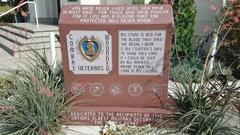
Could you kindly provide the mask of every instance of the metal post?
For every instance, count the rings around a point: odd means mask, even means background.
[[[51,58],[51,63],[53,66],[54,69],[56,66],[56,52],[55,39],[54,32],[49,32],[50,38],[51,51],[52,57],[51,56],[52,60]]]
[[[38,30],[39,28],[38,15],[36,3],[34,1],[33,5],[34,3],[35,14],[36,20],[36,24]]]
[[[210,49],[210,58],[208,66],[208,73],[209,75],[212,71],[214,66],[214,56],[216,52],[218,37],[217,33],[216,32],[214,35],[213,33],[213,40],[212,45]]]
[[[223,7],[227,6],[226,5],[226,0],[223,0]]]
[[[214,58],[215,60],[214,56],[217,50],[216,51],[217,47],[218,35],[218,33],[214,33],[216,34],[213,34],[213,40],[212,45],[210,49],[210,55],[211,55],[208,66],[208,73],[209,75],[212,71],[214,66]],[[226,5],[226,0],[223,0],[223,9]]]

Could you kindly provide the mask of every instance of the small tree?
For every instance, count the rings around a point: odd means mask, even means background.
[[[176,43],[173,49],[175,51],[179,54],[180,57],[182,57],[190,55],[191,57],[193,46],[194,31],[196,12],[196,8],[194,0],[175,0],[172,4],[174,12],[174,17],[176,33]],[[163,0],[151,0],[150,3],[151,4],[162,4]],[[175,57],[175,53],[173,54]]]

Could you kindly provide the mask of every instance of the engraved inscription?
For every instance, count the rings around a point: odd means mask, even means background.
[[[110,24],[119,23],[148,23],[152,22],[156,19],[158,19],[160,15],[167,15],[171,12],[167,9],[166,10],[163,6],[157,5],[159,6],[81,6],[73,6],[68,9],[63,9],[63,14],[70,15],[72,16],[72,18],[77,20],[81,23],[112,23]]]
[[[119,31],[119,75],[162,75],[163,72],[164,56],[166,32],[165,30],[123,30]]]
[[[162,121],[163,115],[158,113],[147,113],[129,112],[91,112],[85,111],[87,112],[82,111],[84,112],[71,112],[70,115],[70,119],[74,121],[82,121],[89,122],[93,123],[97,125],[104,125],[108,120],[113,121],[119,124],[123,124],[124,123],[130,125],[139,125],[151,123],[153,124],[156,123],[161,123]]]

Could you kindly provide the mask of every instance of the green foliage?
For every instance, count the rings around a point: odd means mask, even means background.
[[[9,76],[1,76],[0,79],[0,100],[7,98],[10,94],[11,90],[13,87],[12,81],[11,80]]]
[[[189,58],[185,57],[185,58],[180,59],[180,61],[173,61],[171,65],[171,80],[181,80],[189,78],[194,82],[199,82],[201,78],[201,74],[203,70],[203,61],[202,59],[197,57],[193,57]],[[184,69],[189,72],[187,72],[184,74],[179,74],[179,72],[185,72],[185,71],[181,69]]]
[[[214,63],[215,67],[212,71],[208,73],[209,70],[208,65],[209,59],[216,55],[211,56],[210,51],[205,60],[202,70],[198,70],[200,74],[189,75],[192,71],[190,66],[185,66],[184,64],[179,67],[183,68],[178,72],[185,78],[178,77],[179,75],[175,78],[173,85],[170,85],[170,89],[172,90],[171,97],[175,102],[179,109],[179,111],[174,115],[177,121],[177,128],[179,132],[190,135],[240,135],[240,129],[234,127],[228,126],[229,120],[233,121],[236,119],[230,119],[232,116],[239,117],[233,110],[235,103],[239,101],[238,94],[239,96],[239,81],[231,78],[231,76],[226,74],[216,59],[215,59]],[[218,47],[223,44],[223,39],[220,39],[220,42],[218,42]],[[216,35],[220,35],[220,27],[216,31]],[[228,33],[226,31],[222,37],[226,37]],[[197,64],[197,62],[191,62],[191,61],[187,63]],[[198,82],[193,78],[200,78]],[[225,17],[220,19],[221,21],[225,19]],[[182,55],[180,53],[180,61]],[[176,26],[178,23],[176,20]],[[201,43],[207,43],[206,41]]]
[[[194,30],[196,13],[196,9],[194,0],[187,0],[189,1],[183,0],[176,0],[174,6],[173,5],[174,11],[174,18],[176,30],[176,44],[174,49],[177,51],[180,57],[182,56],[191,55],[192,53],[193,42],[194,34]]]
[[[0,18],[0,22],[7,22],[12,23],[14,19],[14,13],[12,12],[8,14],[1,17]],[[6,3],[0,3],[0,14],[9,10],[10,8],[11,10],[11,7],[9,3],[10,2]]]
[[[144,4],[145,1],[143,0],[133,0],[132,3],[135,4]]]
[[[223,42],[223,43],[219,48],[216,55],[216,59],[220,60],[226,67],[230,67],[232,70],[232,74],[236,79],[240,79],[240,45],[239,47],[240,41],[240,32],[239,34],[240,28],[240,24],[237,20],[239,19],[240,5],[240,0],[239,2],[232,5],[233,4],[228,3],[226,8],[224,9],[222,14],[227,16],[224,21],[222,25],[222,34],[226,35],[224,39],[224,37],[220,37]]]
[[[226,124],[230,117],[228,113],[231,113],[232,104],[236,101],[235,98],[240,88],[236,83],[240,83],[236,80],[230,83],[228,76],[225,75],[218,72],[217,71],[214,75],[208,76],[203,75],[203,80],[198,83],[193,82],[190,78],[181,79],[176,81],[170,88],[172,90],[171,97],[175,102],[179,109],[179,111],[174,115],[177,121],[177,128],[179,132],[184,133],[191,135],[240,135],[240,129],[235,128],[231,127]],[[185,70],[186,73],[190,71]]]
[[[152,0],[148,3],[151,4],[162,4],[162,0]]]
[[[0,13],[1,13],[5,12],[11,8],[8,4],[2,3],[0,3]]]
[[[174,44],[173,51],[179,53],[177,54],[181,57],[184,57],[192,54],[193,46],[195,20],[196,15],[197,11],[196,10],[195,1],[193,0],[175,0],[174,3],[172,3],[174,15],[175,31],[176,43]],[[162,0],[151,0],[150,3],[151,4],[161,4],[162,2]],[[175,53],[173,55],[176,59]]]
[[[26,65],[18,71],[11,71],[11,74],[14,76],[13,81],[15,88],[13,91],[13,95],[7,100],[5,100],[4,105],[9,106],[12,108],[6,112],[0,113],[0,134],[3,135],[15,134],[30,135],[42,135],[57,134],[61,133],[61,127],[63,123],[64,118],[66,114],[66,104],[64,98],[65,94],[63,88],[63,71],[60,65],[56,68],[54,68],[47,63],[46,55],[42,56],[38,52],[34,51],[33,55]]]
[[[178,80],[189,79],[196,83],[200,81],[202,72],[204,68],[204,53],[203,44],[207,43],[208,41],[208,37],[201,37],[199,36],[195,38],[199,40],[196,43],[197,45],[192,54],[184,57],[178,57],[176,58],[172,56],[171,59],[171,67],[170,72],[171,70],[170,79],[174,81]],[[178,73],[181,72],[180,74]]]
[[[14,21],[14,14],[12,13],[5,15],[4,16],[0,18],[0,22],[4,22],[11,23]]]

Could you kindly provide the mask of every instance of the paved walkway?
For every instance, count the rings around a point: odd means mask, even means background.
[[[63,126],[63,130],[66,134],[67,135],[100,135],[99,133],[101,129],[99,126]]]
[[[19,54],[22,56],[18,56],[14,57],[1,48],[0,49],[0,75],[5,71],[3,70],[10,69],[19,69],[17,68],[23,64],[20,62],[24,62],[24,58],[27,52]],[[67,135],[99,135],[100,127],[98,126],[63,126],[63,130],[66,134]],[[57,59],[59,60],[61,56],[59,56],[59,52],[60,53],[58,50],[57,55],[58,53],[58,57]],[[50,53],[47,53],[47,56],[50,56]]]
[[[19,60],[15,58],[11,55],[1,48],[0,49],[0,72],[5,69],[7,69],[11,68],[16,69],[19,64]]]
[[[25,62],[25,57],[26,59],[29,55],[29,52],[22,52],[18,53],[14,56],[11,55],[4,50],[0,47],[0,73],[4,72],[3,71],[3,70],[10,69],[18,69],[19,66],[22,66],[23,62]],[[56,57],[57,61],[61,61],[61,53],[60,48],[57,48],[56,50],[56,54],[57,56]],[[50,63],[51,61],[51,51],[50,49],[46,49],[46,54],[49,59],[48,60]]]

